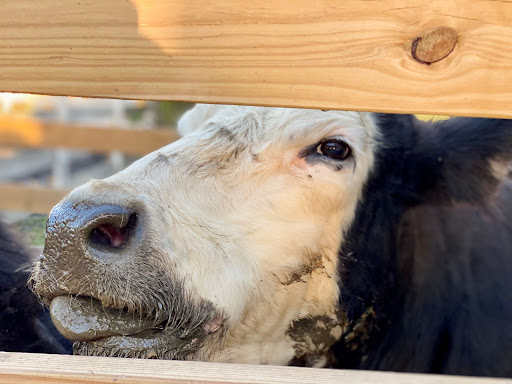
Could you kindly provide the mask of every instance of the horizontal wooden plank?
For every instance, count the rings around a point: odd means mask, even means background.
[[[102,152],[119,151],[126,154],[139,155],[144,155],[162,147],[180,138],[175,130],[130,130],[115,128],[104,128],[81,126],[67,124],[45,123],[32,118],[14,117],[7,115],[0,115],[0,146],[36,148],[56,148],[61,147],[88,150],[92,152]]]
[[[12,353],[2,352],[0,356],[0,383],[43,383],[47,384],[80,383],[118,383],[122,384],[135,383],[164,383],[175,384],[179,383],[212,384],[237,383],[241,384],[252,383],[264,384],[339,383],[364,384],[374,383],[387,384],[415,383],[420,384],[487,384],[512,383],[512,380],[431,375],[405,374],[386,372],[352,371],[306,368],[247,365],[154,360],[125,359],[115,358]]]
[[[44,214],[48,214],[51,210],[69,191],[57,189],[53,189],[37,186],[30,186],[14,184],[0,184],[0,210],[6,210],[27,212]]]
[[[391,0],[373,1],[351,0],[279,0],[275,1],[255,0],[241,4],[236,0],[130,0],[79,0],[63,4],[58,0],[18,0],[2,2],[0,19],[0,91],[7,91],[68,95],[303,107],[330,109],[363,110],[499,117],[512,117],[512,50],[512,2],[488,0]],[[430,65],[419,63],[411,55],[412,42],[425,31],[440,26],[455,28],[459,37],[454,51],[446,58]]]

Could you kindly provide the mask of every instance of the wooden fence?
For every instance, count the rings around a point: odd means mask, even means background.
[[[317,108],[458,115],[511,117],[512,83],[512,5],[509,1],[479,0],[320,0],[253,0],[241,3],[235,0],[77,0],[63,4],[61,0],[26,0],[8,1],[4,0],[0,14],[0,91],[9,91],[84,96],[286,106]],[[447,57],[430,65],[419,62],[412,57],[413,44],[432,28],[451,27],[457,33],[456,46]]]
[[[53,123],[44,123],[33,118],[5,116],[0,115],[0,146],[16,148],[56,148],[83,149],[91,152],[104,153],[116,151],[132,155],[144,155],[176,140],[178,136],[177,131],[168,129],[142,130],[130,130],[111,127],[92,127]],[[13,210],[37,213],[48,213],[68,192],[67,190],[36,186],[30,186],[15,184],[0,184],[0,210]]]
[[[3,0],[0,14],[0,91],[30,92],[43,94],[283,106],[313,108],[498,117],[512,117],[512,2],[488,0],[385,0],[380,1],[340,0],[255,0],[244,2],[233,0],[80,0],[64,3],[58,0]],[[337,371],[280,367],[264,367],[154,361],[132,361],[62,356],[0,354],[0,382],[41,383],[93,382],[154,383],[336,383],[405,383],[497,383],[501,380],[369,372]]]
[[[0,145],[18,148],[58,148],[81,149],[92,152],[105,153],[113,151],[119,151],[126,154],[142,156],[178,139],[177,131],[168,129],[136,130],[132,129],[128,130],[114,127],[91,127],[79,125],[52,123],[45,123],[32,118],[5,116],[0,115]]]
[[[22,383],[27,384],[107,383],[130,384],[232,384],[342,384],[410,384],[511,384],[512,380],[432,375],[408,374],[400,373],[339,370],[307,368],[248,365],[154,360],[144,360],[98,357],[62,356],[38,354],[4,353],[0,352],[0,384]]]

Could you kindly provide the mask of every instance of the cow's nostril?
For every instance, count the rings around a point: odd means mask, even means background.
[[[89,240],[93,246],[105,248],[112,248],[116,249],[121,248],[127,244],[137,224],[137,215],[133,212],[124,226],[113,223],[102,223],[90,231]]]

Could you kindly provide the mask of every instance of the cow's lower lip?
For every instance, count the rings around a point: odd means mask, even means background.
[[[157,320],[150,318],[141,318],[140,316],[128,313],[126,311],[104,308],[99,301],[90,297],[60,296],[53,299],[50,306],[50,312],[53,322],[60,333],[69,340],[78,341],[106,340],[115,337],[121,338],[130,335],[139,335],[135,340],[145,340],[154,339],[154,334],[161,330],[157,325]]]
[[[194,359],[206,334],[189,337],[181,337],[176,334],[175,330],[165,328],[163,329],[147,329],[132,335],[116,335],[92,339],[93,340],[77,340],[73,345],[74,354],[93,356],[130,357],[143,358],[171,359],[186,360]]]
[[[149,330],[150,331],[143,331],[139,334],[126,336],[110,336],[88,341],[86,343],[92,348],[111,349],[137,351],[156,349],[161,347],[163,341],[172,345],[181,344],[172,341],[177,341],[180,339],[173,337],[171,341],[168,335],[163,331],[158,332]]]
[[[193,360],[198,352],[201,345],[201,340],[197,338],[189,339],[181,339],[174,336],[170,335],[164,330],[153,337],[124,336],[113,336],[90,341],[78,341],[73,344],[74,354],[89,356],[133,357],[151,359],[149,358],[182,360]]]
[[[151,318],[141,318],[139,314],[132,314],[125,310],[106,308],[97,300],[91,297],[69,296],[58,296],[51,301],[50,312],[53,322],[60,333],[65,337],[75,342],[73,346],[74,353],[82,355],[128,357],[187,360],[194,359],[207,339],[222,337],[225,319],[213,311],[203,318],[191,323],[183,322],[177,324],[166,320]]]

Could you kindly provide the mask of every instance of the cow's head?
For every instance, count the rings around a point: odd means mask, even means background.
[[[322,365],[329,347],[340,338],[347,323],[346,308],[340,305],[340,291],[344,290],[340,253],[357,211],[362,213],[363,191],[374,166],[378,145],[388,153],[413,153],[416,147],[402,151],[403,144],[383,140],[372,114],[329,111],[227,106],[197,106],[183,117],[180,123],[182,139],[143,158],[125,170],[105,180],[95,180],[75,190],[54,208],[48,222],[46,244],[34,276],[34,290],[50,305],[54,321],[64,336],[76,341],[75,350],[82,354],[150,357],[250,363],[287,364],[297,358],[309,365]],[[416,200],[419,187],[430,193],[434,182],[414,178],[417,173],[403,171],[404,158],[399,157],[395,167],[392,162],[378,172],[380,178],[397,190],[401,189],[400,177],[411,177],[415,189],[407,199]],[[418,145],[418,168],[430,169],[430,156],[422,160],[421,153],[429,154],[428,136]],[[398,191],[379,191],[394,199]],[[432,153],[441,168],[443,159]]]
[[[343,333],[344,314],[339,311],[338,251],[345,231],[351,223],[364,184],[373,163],[373,152],[376,130],[370,115],[357,113],[226,106],[197,106],[183,117],[180,123],[182,139],[140,160],[125,170],[105,180],[95,180],[75,190],[53,210],[48,223],[46,245],[35,276],[35,289],[51,306],[53,318],[65,336],[80,342],[75,345],[80,353],[284,364],[296,357],[312,354],[320,357]]]

